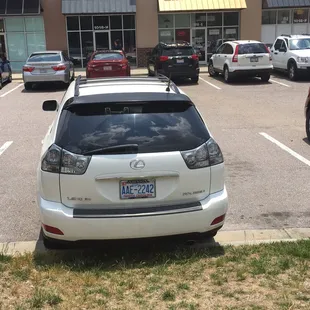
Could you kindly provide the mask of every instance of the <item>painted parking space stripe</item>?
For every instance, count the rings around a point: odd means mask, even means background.
[[[0,148],[0,156],[8,149],[13,142],[14,141],[8,141],[4,143]]]
[[[282,149],[287,152],[294,157],[310,167],[310,161],[297,153],[291,149],[280,142],[269,135],[263,132],[258,133],[261,135],[271,142],[275,144]]]
[[[277,81],[273,79],[268,80],[271,81],[273,83],[275,83],[283,86],[286,87],[290,88],[291,86],[281,82]]]
[[[23,85],[24,84],[19,84],[19,85],[15,87],[9,91],[8,91],[0,96],[0,98],[2,98],[14,91]]]
[[[221,88],[217,86],[212,83],[211,83],[200,77],[198,78],[203,81],[204,81],[204,82],[218,90],[221,90]]]

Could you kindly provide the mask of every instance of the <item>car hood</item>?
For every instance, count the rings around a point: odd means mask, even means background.
[[[292,53],[295,53],[293,54],[299,57],[310,57],[310,49],[305,49],[303,50],[292,50]]]

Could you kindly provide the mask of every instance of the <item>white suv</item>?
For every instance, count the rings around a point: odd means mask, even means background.
[[[238,41],[226,42],[220,46],[214,55],[210,58],[208,69],[210,76],[216,76],[220,73],[223,73],[225,82],[230,82],[234,77],[243,76],[253,77],[260,76],[262,81],[266,82],[270,79],[270,75],[273,69],[270,53],[268,47],[264,44],[258,41],[248,40],[240,40]]]
[[[210,134],[198,110],[188,97],[164,76],[150,78],[145,77],[86,80],[79,78],[70,85],[61,103],[51,100],[43,102],[43,111],[58,111],[55,119],[44,140],[38,172],[38,202],[40,210],[45,247],[56,248],[64,241],[141,238],[196,233],[201,236],[214,236],[223,225],[228,206],[226,189],[224,183],[224,165],[221,150]]]
[[[275,70],[287,71],[288,75],[291,80],[296,80],[301,73],[310,73],[310,35],[282,35],[277,38],[271,48],[272,58],[273,65]]]

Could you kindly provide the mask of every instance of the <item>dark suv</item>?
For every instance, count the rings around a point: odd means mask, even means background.
[[[190,78],[194,83],[198,83],[199,77],[199,58],[195,51],[193,47],[187,43],[159,43],[148,55],[148,59],[147,63],[148,71],[149,76],[153,76],[158,74],[162,74],[173,79],[178,78]]]

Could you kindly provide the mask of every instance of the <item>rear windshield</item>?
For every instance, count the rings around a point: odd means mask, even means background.
[[[94,55],[93,60],[121,60],[123,59],[123,55],[119,53],[99,53]]]
[[[239,45],[239,54],[253,54],[268,53],[264,44],[260,43],[250,43],[246,44],[243,44]]]
[[[162,55],[165,56],[189,56],[195,54],[194,49],[191,47],[182,47],[178,48],[167,48],[163,49],[163,51]]]
[[[205,142],[210,138],[209,134],[203,122],[194,106],[184,102],[155,102],[157,103],[129,104],[119,103],[107,104],[96,104],[78,105],[74,107],[72,111],[63,109],[62,113],[56,139],[57,145],[71,152],[78,154],[82,154],[100,148],[111,147],[129,144],[138,144],[138,153],[168,152],[190,150],[196,148]]]
[[[41,54],[34,54],[29,57],[29,61],[34,62],[60,62],[61,60],[60,54],[54,53],[43,53]]]

